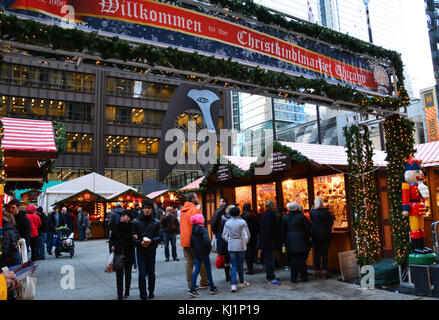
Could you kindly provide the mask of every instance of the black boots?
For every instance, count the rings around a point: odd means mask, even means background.
[[[231,281],[230,270],[230,266],[225,266],[224,270],[225,268],[225,271],[226,281],[229,282]]]
[[[126,289],[125,292],[124,298],[128,298],[129,296],[129,289]]]
[[[417,239],[412,239],[412,242],[413,252],[419,254],[427,254],[432,252],[432,249],[425,247],[425,238],[421,238]]]

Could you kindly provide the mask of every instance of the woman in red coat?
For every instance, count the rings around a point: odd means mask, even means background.
[[[35,205],[31,204],[29,204],[26,208],[27,213],[27,217],[31,223],[31,238],[30,242],[31,250],[31,260],[34,261],[38,260],[39,254],[39,246],[38,229],[39,229],[41,225],[41,221],[40,217],[36,214],[35,215],[36,209],[37,209]]]

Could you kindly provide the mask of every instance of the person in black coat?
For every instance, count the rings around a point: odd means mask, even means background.
[[[74,231],[74,227],[73,218],[71,214],[68,211],[66,207],[63,207],[61,211],[61,213],[62,225],[68,227],[71,231],[72,232]]]
[[[153,215],[153,203],[149,200],[144,200],[142,208],[142,213],[134,223],[134,234],[133,236],[135,244],[137,248],[137,258],[139,273],[138,279],[139,283],[140,298],[143,300],[154,298],[155,280],[156,249],[162,238],[162,230],[160,222]],[[147,297],[146,286],[146,276],[148,276],[148,288],[149,294]]]
[[[3,227],[3,231],[2,235],[3,241],[1,249],[2,253],[0,257],[0,268],[14,266],[22,263],[20,253],[18,248],[18,244],[19,236],[18,232],[14,225],[15,221],[14,217],[10,214],[6,213],[2,219]]]
[[[297,202],[291,202],[286,205],[289,211],[288,214],[282,217],[281,232],[283,244],[285,243],[287,252],[290,254],[291,260],[291,280],[294,284],[297,280],[298,271],[300,272],[302,281],[304,282],[308,280],[306,265],[306,256],[309,245],[309,241],[311,233],[310,230],[310,225],[308,220],[299,209]]]
[[[227,199],[223,197],[219,200],[218,207],[214,212],[213,216],[211,220],[211,230],[214,235],[215,235],[217,246],[218,251],[220,247],[221,249],[222,241],[221,220],[222,217],[225,213],[227,206]]]
[[[333,218],[328,209],[323,207],[323,202],[321,197],[316,197],[314,203],[314,209],[310,213],[311,224],[312,230],[312,240],[315,254],[315,258],[316,278],[320,279],[321,269],[323,272],[323,278],[327,280],[328,254],[329,248],[331,235],[331,231],[333,224]]]
[[[20,238],[25,239],[27,248],[28,252],[30,247],[31,233],[31,225],[30,220],[26,217],[27,212],[24,210],[19,211],[20,203],[17,199],[12,199],[8,204],[7,208],[7,212],[13,216],[15,220],[16,225],[15,226],[19,234]]]
[[[248,271],[245,273],[250,275],[254,274],[254,269],[253,267],[257,257],[257,237],[260,231],[260,223],[259,218],[256,214],[252,212],[250,203],[243,204],[243,212],[241,216],[247,223],[250,233],[250,239],[247,245],[246,255],[245,257]]]
[[[263,215],[261,219],[261,223],[260,242],[262,250],[264,250],[264,267],[266,274],[266,280],[276,285],[280,285],[279,279],[276,279],[274,271],[274,252],[276,248],[276,234],[278,231],[277,225],[277,220],[275,211],[275,205],[273,200],[268,200],[265,205],[266,211]]]
[[[126,210],[121,213],[119,222],[112,233],[109,241],[111,249],[115,256],[122,255],[123,257],[123,268],[119,270],[116,270],[117,290],[118,300],[122,300],[123,286],[123,277],[125,272],[125,292],[124,297],[128,299],[131,283],[131,274],[134,255],[134,241],[133,237],[134,225],[132,221],[132,213]]]
[[[64,225],[63,223],[63,219],[61,213],[59,213],[59,209],[56,205],[53,207],[53,211],[49,214],[48,219],[48,225],[47,246],[47,251],[49,255],[52,255],[52,252],[54,235],[56,235],[56,229],[59,227]]]
[[[38,207],[36,212],[40,218],[41,222],[41,225],[38,230],[39,245],[39,249],[38,256],[39,254],[38,260],[44,260],[45,258],[45,253],[46,247],[45,245],[47,236],[48,228],[48,218],[44,212],[43,214],[43,209],[42,207]]]

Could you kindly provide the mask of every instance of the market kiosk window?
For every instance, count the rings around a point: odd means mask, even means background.
[[[241,211],[242,213],[243,211],[243,205],[247,203],[251,204],[252,206],[252,190],[251,186],[244,186],[240,187],[236,187],[235,190],[235,201],[238,205]]]
[[[343,228],[348,228],[348,223],[346,201],[345,182],[343,173],[334,175],[314,177],[314,192],[315,197],[321,197],[323,200],[324,206],[327,206],[334,218],[334,227]]]
[[[276,186],[275,182],[271,183],[265,184],[260,184],[256,185],[257,203],[257,213],[262,215],[265,211],[265,205],[268,200],[273,200],[276,205]]]
[[[309,215],[308,186],[307,179],[306,178],[302,179],[291,179],[282,181],[282,187],[284,203],[283,205],[286,209],[286,205],[291,202],[297,202],[298,205],[302,206],[304,211],[305,215]]]

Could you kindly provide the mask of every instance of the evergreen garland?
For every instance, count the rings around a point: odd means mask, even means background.
[[[68,138],[67,140],[66,134],[66,130],[64,124],[61,122],[53,120],[52,124],[54,128],[55,136],[55,142],[57,149],[57,153],[61,153],[67,150]]]
[[[343,133],[346,139],[346,143],[348,160],[348,171],[350,175],[349,186],[348,190],[352,215],[352,225],[355,236],[355,242],[354,244],[357,263],[362,266],[371,264],[380,258],[379,210],[379,204],[373,169],[373,149],[368,128],[364,127],[364,132],[362,135],[358,126],[343,127]]]
[[[348,86],[330,84],[323,79],[309,79],[302,77],[295,77],[281,73],[263,69],[259,67],[249,67],[232,61],[201,55],[196,52],[192,53],[183,52],[173,48],[161,48],[146,44],[135,45],[115,37],[110,39],[99,36],[96,32],[86,32],[75,29],[64,29],[55,25],[46,25],[29,19],[20,19],[13,15],[0,14],[0,39],[14,41],[21,43],[34,45],[80,53],[86,53],[100,56],[105,60],[110,58],[115,59],[145,63],[154,66],[163,66],[180,70],[191,71],[215,77],[229,78],[238,81],[275,89],[281,89],[307,93],[356,104],[362,107],[373,106],[378,106],[383,109],[394,110],[409,104],[409,98],[402,81],[402,64],[398,55],[391,54],[395,66],[401,65],[401,75],[398,75],[398,98],[374,96],[369,96]],[[198,82],[203,79],[193,76],[187,76],[187,80]],[[294,99],[293,95],[284,94],[279,96],[286,99]],[[377,50],[377,57],[386,55],[387,50],[381,51]],[[128,67],[136,72],[146,71],[139,68]],[[231,85],[227,82],[215,82],[226,87]],[[325,28],[325,32],[330,33],[334,31]],[[43,55],[56,57],[55,53]],[[106,66],[107,64],[104,60],[101,65]],[[349,41],[343,44],[348,46]]]
[[[389,216],[391,224],[393,243],[395,254],[394,260],[398,265],[407,262],[408,254],[410,254],[412,249],[409,237],[410,230],[409,225],[409,218],[402,215],[402,183],[406,181],[404,177],[405,171],[405,162],[409,155],[414,153],[414,139],[413,135],[414,129],[414,124],[411,120],[403,118],[399,116],[392,116],[387,119],[384,124],[384,131],[385,129],[387,155],[386,160],[388,161],[387,172],[387,185],[389,205]]]

